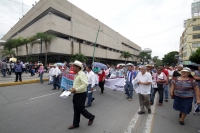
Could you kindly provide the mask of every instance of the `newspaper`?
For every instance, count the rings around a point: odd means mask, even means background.
[[[133,90],[134,89],[136,93],[139,93],[138,86],[139,86],[138,81],[139,83],[138,79],[134,79],[132,82],[133,86]]]

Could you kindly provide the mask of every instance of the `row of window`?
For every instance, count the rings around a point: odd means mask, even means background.
[[[193,39],[199,39],[200,38],[200,34],[195,34],[197,35],[193,35]]]
[[[192,46],[193,48],[197,48],[200,47],[200,43],[193,43]]]
[[[200,30],[200,26],[194,26],[193,29],[193,31],[197,31]]]

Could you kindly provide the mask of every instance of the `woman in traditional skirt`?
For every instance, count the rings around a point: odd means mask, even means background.
[[[197,83],[194,79],[187,77],[190,75],[191,71],[189,68],[185,67],[181,72],[181,76],[176,78],[173,81],[172,79],[172,84],[170,92],[171,97],[174,98],[174,102],[173,107],[175,110],[180,111],[179,118],[180,116],[180,122],[179,120],[180,125],[184,125],[184,120],[187,114],[189,114],[191,112],[192,108],[193,96],[195,92],[197,103],[200,103],[199,90]]]

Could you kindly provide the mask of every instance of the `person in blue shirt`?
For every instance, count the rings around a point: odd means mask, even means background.
[[[18,61],[15,65],[14,67],[16,78],[15,77],[15,82],[18,82],[18,78],[21,83],[22,81],[22,80],[21,76],[23,67],[22,66],[20,63],[20,61]]]

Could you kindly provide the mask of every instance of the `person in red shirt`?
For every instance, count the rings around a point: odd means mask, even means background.
[[[168,99],[169,92],[168,88],[169,89],[168,83],[169,79],[169,73],[165,68],[164,66],[160,66],[160,67],[162,71],[166,76],[167,77],[167,81],[164,85],[164,92],[165,98],[165,102],[169,102],[168,101],[169,97]]]
[[[106,75],[104,71],[105,70],[101,70],[98,75],[99,77],[99,86],[101,89],[101,93],[99,94],[103,94],[105,81]]]

